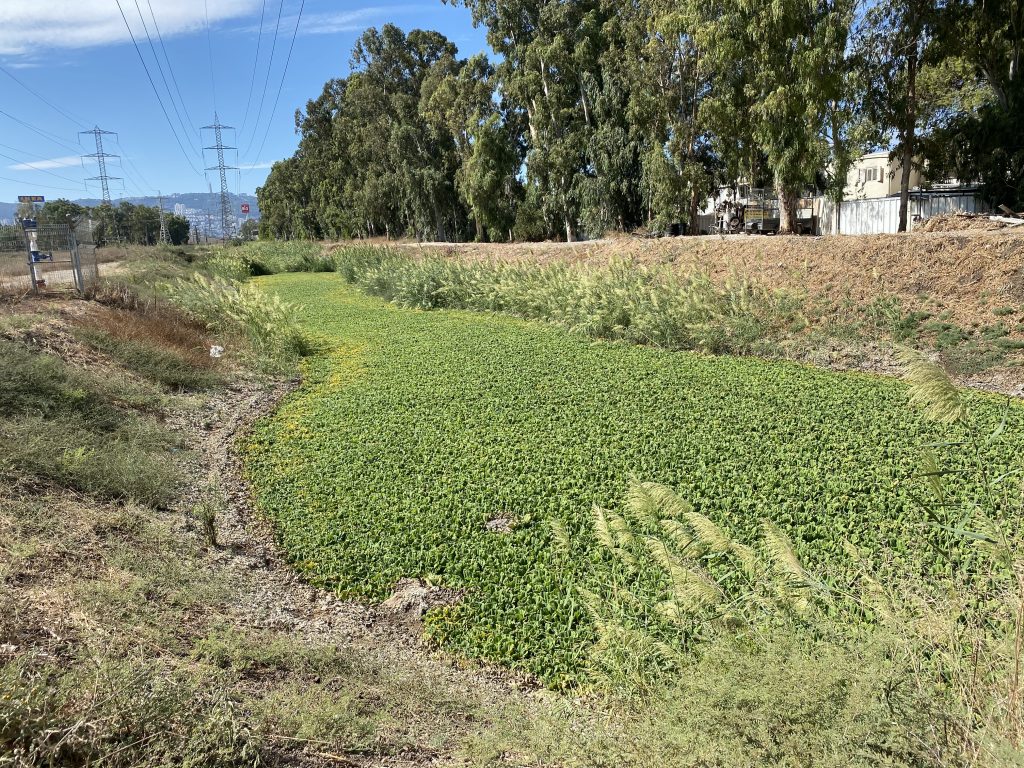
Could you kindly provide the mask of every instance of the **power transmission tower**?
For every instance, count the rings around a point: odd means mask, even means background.
[[[106,159],[115,158],[119,156],[109,154],[104,151],[102,136],[107,135],[117,135],[113,132],[100,129],[96,126],[93,130],[78,132],[82,134],[88,134],[94,137],[96,148],[95,154],[84,155],[83,158],[96,160],[99,170],[99,175],[85,180],[90,181],[101,181],[103,203],[110,204],[111,200],[109,188],[109,180],[123,180],[119,177],[112,177],[107,174]]]
[[[238,170],[236,166],[229,166],[225,164],[224,151],[237,150],[237,147],[224,146],[222,135],[223,130],[235,130],[230,126],[220,124],[218,115],[215,111],[215,121],[213,125],[204,126],[202,130],[210,130],[214,132],[215,142],[213,146],[204,147],[204,151],[216,151],[217,165],[205,168],[206,171],[218,170],[220,182],[220,205],[222,232],[222,238],[227,240],[233,232],[233,219],[231,200],[227,182],[227,170]]]
[[[165,244],[169,242],[169,236],[164,211],[162,195],[158,189],[159,212],[160,228],[159,243]]]

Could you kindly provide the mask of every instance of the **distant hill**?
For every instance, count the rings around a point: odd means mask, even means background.
[[[209,213],[213,216],[220,216],[220,194],[206,192],[194,193],[179,193],[163,196],[163,202],[165,211],[173,213],[176,204],[184,205],[188,209]],[[250,207],[249,218],[260,219],[260,214],[256,197],[248,194],[231,194],[232,212],[239,217],[244,217],[240,209],[241,203],[248,203]],[[115,206],[123,201],[138,205],[158,206],[158,197],[127,197],[113,201]],[[19,204],[0,202],[0,221],[12,222]],[[98,199],[79,199],[72,201],[87,207],[94,207],[100,205],[102,201]],[[58,199],[58,196],[46,199]]]

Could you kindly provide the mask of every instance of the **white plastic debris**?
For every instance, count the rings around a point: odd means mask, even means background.
[[[211,346],[210,353],[211,358],[219,359],[225,354],[225,350],[222,346]]]

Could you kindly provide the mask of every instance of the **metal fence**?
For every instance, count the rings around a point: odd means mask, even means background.
[[[855,235],[896,233],[898,229],[900,200],[896,197],[843,201],[837,220],[834,204],[824,200],[822,205],[821,234],[834,234]],[[940,214],[960,211],[972,213],[979,213],[989,210],[983,200],[971,190],[955,190],[949,191],[915,192],[911,194],[908,211],[909,227],[912,231],[915,224]]]
[[[21,225],[0,227],[0,292],[11,294],[39,294],[63,292],[84,292],[98,282],[97,252],[86,227],[77,227],[71,224],[53,224],[41,223],[35,228],[26,229]]]

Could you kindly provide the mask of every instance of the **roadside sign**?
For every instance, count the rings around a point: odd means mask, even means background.
[[[241,212],[245,214],[249,214],[250,212],[250,206],[248,203],[245,203],[241,204]]]
[[[19,203],[44,203],[45,201],[44,196],[38,195],[19,195],[18,198]]]

